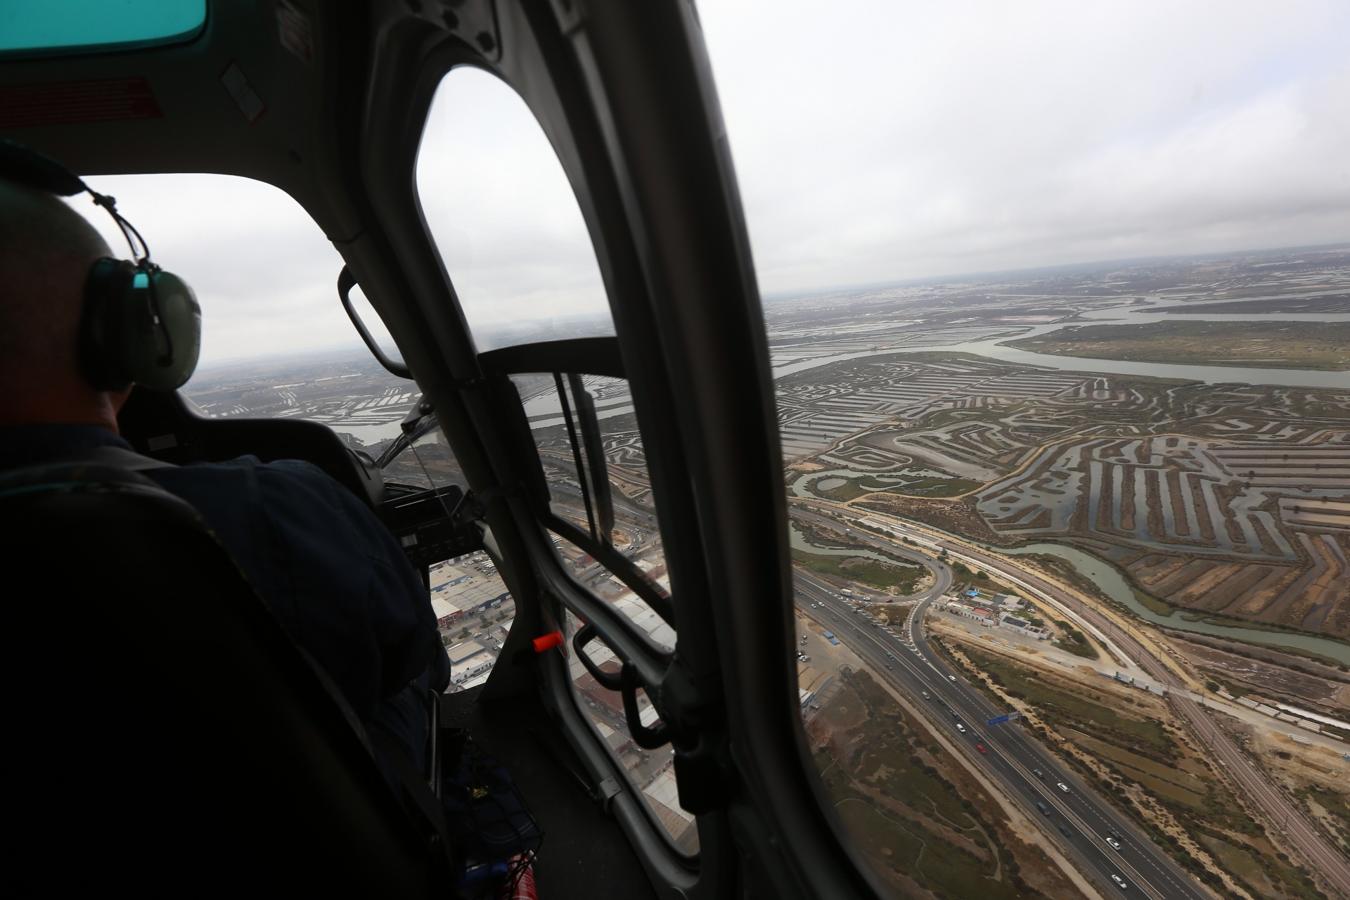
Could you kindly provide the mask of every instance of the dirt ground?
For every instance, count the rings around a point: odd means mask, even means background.
[[[1247,724],[1234,724],[1229,729],[1238,733],[1249,751],[1259,759],[1264,768],[1279,780],[1289,792],[1301,800],[1305,809],[1319,821],[1328,832],[1336,836],[1345,852],[1350,853],[1350,762],[1327,747],[1301,743],[1284,734],[1256,728]]]
[[[1218,675],[1223,680],[1266,697],[1272,697],[1333,716],[1344,718],[1350,711],[1350,674],[1309,661],[1294,660],[1286,655],[1269,652],[1254,653],[1250,647],[1243,647],[1241,654],[1226,649],[1217,642],[1187,640],[1174,635],[1171,639],[1173,645],[1207,673]]]

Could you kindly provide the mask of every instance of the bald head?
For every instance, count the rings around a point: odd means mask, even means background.
[[[0,178],[0,423],[61,422],[106,424],[106,406],[115,399],[90,387],[80,375],[76,354],[85,283],[93,261],[112,253],[98,232],[69,206],[55,196]]]

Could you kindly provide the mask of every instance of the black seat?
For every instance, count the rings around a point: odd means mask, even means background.
[[[282,459],[299,459],[313,463],[374,508],[384,499],[384,485],[378,469],[365,465],[330,428],[320,423],[296,419],[237,418],[209,419],[196,413],[178,392],[158,392],[135,389],[119,414],[119,431],[139,452],[175,464],[227,460],[251,453],[266,462]]]
[[[139,475],[111,468],[69,463],[0,474],[0,518],[6,533],[2,557],[7,582],[5,677],[8,759],[4,797],[9,831],[6,882],[21,896],[62,896],[93,888],[155,896],[247,895],[426,897],[441,880],[443,859],[386,782],[348,711],[277,623],[191,507]]]

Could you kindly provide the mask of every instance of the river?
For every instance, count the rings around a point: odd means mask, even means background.
[[[1058,370],[1164,378],[1211,383],[1265,384],[1296,387],[1350,389],[1350,371],[1324,371],[1297,369],[1171,364],[1063,356],[1031,352],[1006,346],[1006,342],[1038,336],[1075,324],[1062,322],[1030,326],[1016,326],[1016,334],[1005,334],[982,340],[897,347],[824,355],[774,367],[773,374],[777,378],[836,362],[902,353],[939,352],[975,354],[1008,362]],[[1201,311],[1184,315],[1144,311],[1171,308],[1198,309],[1194,304],[1151,304],[1143,307],[1116,307],[1084,313],[1081,318],[1094,324],[1142,324],[1172,321],[1200,321],[1253,322],[1257,321],[1350,322],[1350,314],[1265,313],[1261,314],[1205,314]]]
[[[1193,621],[1185,618],[1181,610],[1165,615],[1159,614],[1140,602],[1120,571],[1113,566],[1086,552],[1062,544],[1046,542],[1028,545],[1017,549],[986,547],[990,552],[1008,555],[1042,554],[1055,556],[1071,564],[1074,569],[1097,585],[1106,596],[1127,608],[1137,616],[1153,624],[1176,630],[1231,639],[1236,641],[1304,651],[1350,665],[1350,644],[1314,636],[1266,629],[1218,625],[1205,621]]]

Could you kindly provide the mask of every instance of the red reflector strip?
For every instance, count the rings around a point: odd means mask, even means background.
[[[147,79],[139,76],[134,78],[0,86],[0,128],[27,128],[49,125],[161,118],[163,114]]]

